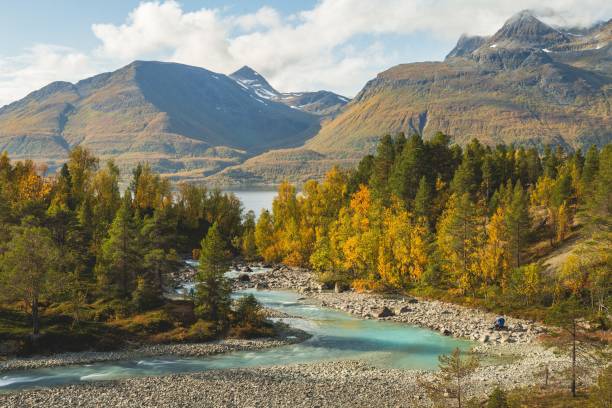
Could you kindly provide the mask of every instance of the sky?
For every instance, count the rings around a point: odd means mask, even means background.
[[[0,94],[0,106],[14,101],[55,80],[74,82],[98,73],[115,70],[137,59],[169,61],[198,66],[226,75],[246,64],[265,76],[274,87],[283,92],[327,89],[351,97],[379,72],[401,63],[441,60],[452,48],[461,34],[491,35],[514,13],[528,9],[549,24],[564,26],[586,26],[612,17],[612,3],[608,0],[267,0],[161,0],[157,1],[119,0],[0,0]]]

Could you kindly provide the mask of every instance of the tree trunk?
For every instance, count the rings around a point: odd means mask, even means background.
[[[520,249],[521,245],[520,236],[520,222],[517,222],[517,244],[516,251],[517,249],[516,256],[517,268],[520,268],[521,265],[520,260]]]
[[[31,307],[32,315],[32,321],[33,337],[38,337],[40,331],[39,312],[38,298],[39,297],[35,296],[32,301]]]
[[[576,398],[576,321],[574,320],[573,319],[572,326],[572,381],[571,386],[572,396]]]
[[[461,386],[459,377],[457,377],[457,394],[458,404],[458,408],[460,408],[462,407],[461,400]]]

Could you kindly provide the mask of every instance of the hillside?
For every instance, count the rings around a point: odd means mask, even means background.
[[[557,29],[544,24],[528,12],[521,12],[508,20],[500,30],[490,37],[462,37],[444,61],[403,64],[388,69],[370,81],[336,118],[323,124],[319,133],[290,155],[301,159],[282,163],[285,173],[289,167],[298,172],[304,168],[302,157],[308,151],[324,155],[317,165],[309,164],[317,169],[315,176],[323,170],[317,168],[336,161],[341,164],[354,163],[366,153],[372,152],[380,135],[419,132],[426,140],[439,131],[450,135],[455,143],[464,144],[473,138],[492,145],[502,143],[541,147],[548,142],[573,149],[594,144],[601,146],[612,140],[612,119],[610,101],[612,94],[612,20],[581,31]],[[244,171],[249,171],[251,179],[262,176],[269,182],[279,182],[281,177],[269,177],[269,169],[281,162],[277,156],[268,153],[250,161],[261,165],[230,169],[222,174],[233,172],[245,177]],[[293,180],[304,179],[302,173]]]
[[[477,39],[470,42],[462,38],[456,49],[442,62],[403,64],[385,71],[369,82],[340,116],[323,127],[317,136],[307,143],[307,147],[322,152],[341,152],[366,148],[383,133],[420,132],[427,138],[439,130],[448,134],[461,144],[475,137],[488,144],[515,143],[540,146],[546,143],[560,144],[573,148],[593,144],[601,145],[612,138],[612,123],[609,99],[612,91],[612,55],[610,39],[611,22],[587,36],[574,37],[560,32],[546,25],[527,13],[521,13],[509,20],[500,30],[487,40]]]
[[[177,175],[187,173],[210,174],[230,164],[237,164],[246,158],[273,148],[284,148],[299,145],[318,131],[320,118],[313,114],[289,107],[282,103],[260,97],[230,77],[200,68],[171,63],[137,61],[114,72],[101,74],[76,83],[56,82],[30,94],[23,99],[0,109],[0,151],[5,150],[16,159],[27,158],[45,162],[53,166],[64,161],[70,147],[84,145],[102,158],[114,158],[121,167],[126,169],[143,160],[150,161],[158,172]]]

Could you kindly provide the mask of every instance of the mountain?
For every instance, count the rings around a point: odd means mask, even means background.
[[[156,170],[179,177],[201,176],[215,172],[228,165],[239,163],[249,157],[271,149],[299,146],[319,129],[320,117],[259,95],[239,84],[235,79],[200,68],[180,64],[138,61],[114,72],[101,74],[75,83],[55,82],[30,94],[21,100],[0,108],[0,151],[6,150],[17,159],[26,158],[47,162],[53,167],[64,161],[70,148],[79,145],[86,146],[102,158],[114,158],[125,170],[142,160],[150,161]]]
[[[450,52],[446,57],[446,59],[453,57],[462,57],[470,54],[481,46],[487,41],[487,37],[479,36],[469,36],[464,34],[460,36],[460,37],[456,45]]]
[[[258,97],[282,103],[292,108],[311,113],[315,115],[326,117],[332,117],[339,113],[342,108],[349,102],[348,98],[329,91],[303,92],[283,93],[279,92],[270,85],[265,78],[248,66],[244,66],[229,76],[237,81],[242,86],[252,91]]]
[[[368,82],[353,100],[332,120],[324,123],[318,134],[300,147],[282,155],[268,152],[251,159],[242,166],[231,167],[214,177],[225,182],[238,181],[232,174],[240,174],[241,179],[273,183],[281,180],[273,172],[283,175],[294,170],[296,182],[305,178],[305,171],[316,177],[332,164],[353,165],[365,154],[373,151],[380,136],[389,133],[420,133],[427,139],[439,131],[449,134],[455,143],[464,144],[474,138],[491,145],[502,143],[541,147],[548,143],[561,145],[569,149],[609,143],[612,139],[612,20],[583,30],[555,28],[544,23],[528,12],[521,12],[510,19],[491,37],[474,37],[462,36],[444,61],[403,64],[390,68]],[[312,163],[313,157],[318,157],[317,163]]]

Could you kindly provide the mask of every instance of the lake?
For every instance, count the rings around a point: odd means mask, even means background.
[[[235,194],[243,204],[244,211],[245,215],[249,210],[253,210],[258,217],[262,209],[266,209],[271,210],[273,200],[277,193],[276,190],[238,190],[234,191],[228,190],[226,192]]]

